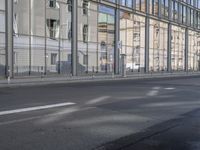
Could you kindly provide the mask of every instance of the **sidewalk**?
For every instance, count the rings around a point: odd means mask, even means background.
[[[169,78],[193,76],[200,76],[200,72],[183,72],[179,73],[158,73],[140,74],[130,74],[125,77],[122,77],[122,75],[113,75],[91,76],[63,76],[45,77],[24,77],[11,79],[9,82],[7,79],[1,79],[0,82],[0,88],[3,87],[9,87],[28,86],[46,85],[51,84],[61,84],[70,83],[89,82],[105,81],[122,80],[136,80],[143,79],[162,78]]]

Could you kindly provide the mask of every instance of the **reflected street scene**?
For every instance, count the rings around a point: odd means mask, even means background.
[[[200,100],[200,0],[0,0],[0,150],[200,150]]]

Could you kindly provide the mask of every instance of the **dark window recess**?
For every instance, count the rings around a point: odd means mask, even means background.
[[[84,25],[83,28],[83,42],[87,42],[88,40],[88,25]]]
[[[49,7],[54,8],[56,8],[56,0],[49,0]]]
[[[72,10],[72,0],[67,0],[68,7],[68,11],[71,12]]]
[[[86,65],[88,64],[88,55],[83,55],[83,64]]]
[[[83,14],[86,15],[88,14],[88,0],[83,0]]]
[[[56,53],[52,53],[51,56],[51,65],[56,65],[57,58],[57,54]]]
[[[49,30],[49,37],[52,39],[56,39],[56,35],[57,31],[58,21],[53,19],[47,19],[47,26]]]
[[[72,29],[70,25],[68,32],[68,39],[71,40],[72,36]]]

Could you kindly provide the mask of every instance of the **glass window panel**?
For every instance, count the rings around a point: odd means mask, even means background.
[[[71,51],[71,41],[67,39],[61,38],[60,53],[60,73],[63,74],[71,74],[71,60],[72,62],[71,56],[72,58]]]
[[[146,12],[146,0],[141,0],[141,10],[142,12]]]
[[[159,8],[159,4],[158,0],[154,0],[153,9],[153,15],[158,15]]]
[[[126,4],[126,0],[120,0],[120,4],[125,6]]]
[[[71,40],[72,36],[71,17],[71,11],[68,11],[69,5],[70,4],[64,3],[60,3],[60,28],[59,26],[60,34],[60,60],[56,66],[56,70],[60,72],[62,74],[71,74],[71,60],[72,62],[71,55]]]
[[[90,2],[90,7],[88,10],[88,14],[84,14],[78,13],[78,63],[78,73],[81,74],[88,73],[86,74],[103,73],[109,73],[113,71],[114,53],[114,34],[115,24],[114,9],[107,7],[103,5],[98,5],[94,3]],[[83,9],[81,5],[78,9],[79,13]],[[86,31],[84,27],[88,26]]]
[[[106,0],[114,3],[116,3],[116,0]]]
[[[30,65],[30,61],[29,63],[30,59],[29,58],[30,54],[29,37],[30,36],[22,35],[16,35],[14,38],[14,74],[17,76],[25,76],[29,75],[30,71],[29,73],[30,67],[29,69]]]
[[[97,63],[98,59],[97,54],[97,43],[96,42],[94,43],[90,42],[89,44],[88,42],[88,66],[87,71],[92,73],[96,73],[97,71]]]
[[[186,6],[183,6],[182,10],[183,12],[183,22],[185,25],[186,21]]]
[[[124,54],[125,52],[126,56],[126,68],[128,73],[135,73],[144,72],[144,52],[145,26],[145,20],[144,18],[137,15],[134,15],[130,13],[126,12],[121,12],[120,23],[120,41],[121,41],[123,46],[122,47],[121,53]]]
[[[174,26],[172,26],[172,41],[171,41],[172,43],[171,58],[172,71],[184,71],[185,67],[185,52],[184,54],[185,48],[185,29],[180,27]]]
[[[133,4],[132,0],[127,0],[126,2],[126,6],[131,7],[133,6]]]
[[[5,61],[6,63],[5,59],[6,58],[5,54],[6,56],[5,51],[5,33],[0,33],[0,76],[5,76]]]
[[[17,2],[14,2],[13,20],[13,22],[14,34],[22,34],[29,35],[29,18],[30,20],[29,16],[30,12],[29,7],[30,4],[28,0],[17,0]]]
[[[47,60],[49,56],[48,54],[45,55],[45,38],[43,37],[31,36],[31,74],[34,75],[40,75],[45,74],[45,56]]]
[[[141,10],[141,1],[140,0],[136,0],[136,10]]]
[[[0,32],[5,32],[5,13],[0,11]]]
[[[14,55],[13,53],[14,61],[14,74],[17,76],[26,76],[30,75],[30,63],[31,65],[30,53],[31,47],[30,49],[30,44],[29,31],[30,33],[29,26],[30,25],[29,22],[30,20],[29,15],[31,10],[28,8],[30,8],[30,4],[29,1],[25,0],[16,0],[18,1],[14,1],[13,19],[13,23],[14,41],[14,45],[13,43],[14,49]]]
[[[100,72],[103,72],[108,73],[113,72],[114,56],[114,38],[115,24],[114,9],[106,7],[100,5],[100,11],[98,21],[98,42],[100,45],[100,61]]]
[[[47,66],[46,70],[47,72],[45,73],[50,74],[54,74],[58,73],[59,69],[58,71],[59,55],[60,55],[59,52],[59,39],[55,39],[47,38],[46,43],[47,44],[46,49],[46,66],[47,64],[46,68]],[[52,64],[52,58],[53,60],[54,58],[53,62],[54,61]]]
[[[199,42],[200,38],[199,37],[199,33],[198,33],[194,31],[189,31],[189,37],[188,48],[189,46],[188,51],[188,69],[191,71],[199,71],[200,67],[199,60],[200,55],[198,54],[200,54],[199,47]]]
[[[45,36],[45,27],[48,28],[46,24],[45,23],[46,19],[45,21],[45,1],[43,0],[33,0],[31,4],[31,9],[32,7],[31,12],[31,35],[44,36]],[[55,13],[51,13],[47,15],[47,19],[49,19],[48,15],[52,14],[53,15]],[[55,15],[54,17],[52,16],[54,19]]]
[[[5,0],[0,0],[0,10],[5,10]]]
[[[59,68],[59,59],[60,55],[59,48],[60,33],[60,26],[61,8],[62,8],[59,3],[56,3],[56,1],[50,1],[49,5],[46,5],[46,43],[46,74],[56,74],[60,71]],[[42,12],[42,9],[41,10]]]
[[[111,8],[104,5],[99,5],[99,11],[102,13],[113,15],[115,15],[115,10]]]
[[[153,9],[154,5],[153,4],[153,0],[149,0],[149,13],[152,14],[153,14]]]
[[[168,31],[167,24],[154,20],[150,20],[150,43],[149,41],[150,46],[150,50],[149,61],[150,71],[155,72],[167,71],[167,33]]]

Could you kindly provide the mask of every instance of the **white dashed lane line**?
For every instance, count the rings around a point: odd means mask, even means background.
[[[174,90],[176,88],[170,87],[168,88],[163,88],[166,90]]]
[[[17,109],[14,110],[0,111],[0,116],[14,114],[25,112],[27,112],[41,110],[54,108],[67,106],[74,105],[76,104],[71,102],[67,102],[65,103],[60,103],[48,105],[40,106],[32,107]]]

